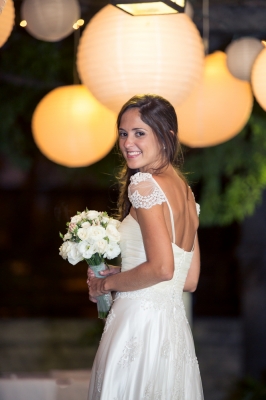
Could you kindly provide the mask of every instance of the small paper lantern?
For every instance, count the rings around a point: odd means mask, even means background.
[[[266,111],[266,48],[264,48],[261,52],[256,59],[252,70],[251,81],[254,94],[255,97],[258,102],[265,111]]]
[[[189,94],[194,87],[200,80],[203,72],[204,52],[201,38],[196,27],[189,17],[184,14],[134,17],[109,4],[97,13],[84,30],[78,47],[77,66],[81,80],[89,89],[98,100],[109,108],[117,112],[126,101],[135,94],[144,93],[155,93],[164,97],[175,105],[180,104]]]
[[[243,80],[250,81],[252,67],[256,58],[261,51],[264,47],[260,40],[252,37],[245,37],[234,41],[228,46],[226,50],[227,56],[227,65],[229,70],[233,76],[239,79]]]
[[[116,140],[115,124],[116,120],[115,115],[109,110],[97,101],[83,85],[73,85],[60,87],[53,90],[44,97],[37,106],[34,112],[32,122],[32,128],[34,140],[41,151],[47,158],[59,164],[69,167],[77,167],[86,166],[96,162],[105,156],[112,148]]]
[[[222,52],[218,51],[206,57],[205,62],[204,79],[183,104],[176,109],[178,119],[179,133],[179,138],[182,143],[191,147],[204,147],[216,145],[228,140],[240,132],[248,120],[252,110],[253,98],[250,83],[234,78],[229,72],[226,65],[226,54]]]
[[[22,19],[27,21],[26,30],[34,37],[41,40],[53,42],[58,41],[70,35],[73,31],[73,25],[80,17],[80,7],[77,0],[24,0],[22,4],[21,11]]]
[[[4,45],[11,33],[14,25],[15,16],[15,12],[13,0],[7,0],[6,4],[4,6],[1,14],[0,15],[0,48]]]

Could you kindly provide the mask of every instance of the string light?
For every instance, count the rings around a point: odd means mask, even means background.
[[[27,25],[27,21],[26,20],[22,20],[20,23],[21,28],[22,27],[26,27]]]

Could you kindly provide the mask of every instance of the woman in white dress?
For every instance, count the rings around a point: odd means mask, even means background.
[[[120,213],[122,222],[120,226],[122,263],[121,270],[113,267],[103,279],[96,279],[90,271],[88,282],[91,300],[97,296],[110,291],[116,291],[115,299],[107,319],[101,341],[92,369],[88,400],[203,400],[203,395],[199,370],[190,328],[186,319],[182,297],[182,291],[195,291],[198,282],[200,266],[200,256],[197,236],[198,220],[198,207],[195,202],[193,194],[182,175],[175,166],[178,149],[177,126],[177,117],[174,109],[168,101],[157,95],[135,96],[124,105],[118,116],[117,125],[119,137],[119,146],[126,163],[122,176],[119,203]]]

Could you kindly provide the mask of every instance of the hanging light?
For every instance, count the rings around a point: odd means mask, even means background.
[[[184,12],[185,6],[185,0],[165,0],[161,1],[147,0],[133,0],[135,1],[129,0],[112,0],[109,2],[124,11],[134,16],[153,15],[175,14],[180,12]]]
[[[226,50],[227,58],[227,64],[228,68],[232,75],[239,79],[243,80],[250,81],[252,67],[256,58],[261,51],[264,47],[260,40],[253,37],[244,37],[234,41],[228,46]]]
[[[253,91],[256,98],[256,99],[263,109],[266,111],[266,77],[265,73],[266,69],[266,48],[264,48],[260,53],[256,59],[254,63],[252,71],[251,80]]]
[[[41,40],[52,42],[58,41],[70,35],[73,31],[73,26],[80,17],[80,8],[78,0],[24,0],[21,7],[21,13],[22,19],[27,21],[26,30],[34,37]]]
[[[110,151],[114,144],[116,139],[115,124],[115,115],[109,110],[97,101],[83,85],[73,85],[60,87],[53,90],[44,97],[37,106],[34,112],[32,122],[32,128],[34,140],[41,151],[47,158],[59,164],[69,167],[77,167],[86,166],[94,163],[102,158]]]
[[[79,42],[77,57],[77,67],[81,80],[98,100],[116,113],[128,99],[138,93],[155,93],[166,98],[174,105],[180,104],[189,94],[202,77],[204,60],[204,52],[201,38],[195,25],[187,15],[183,13],[179,15],[143,16],[139,18],[134,18],[126,13],[122,13],[118,8],[108,5],[99,11],[86,27]]]
[[[219,144],[228,140],[240,132],[248,120],[252,110],[253,98],[250,83],[234,78],[229,72],[226,65],[226,54],[222,52],[218,51],[206,57],[205,62],[204,79],[200,84],[193,92],[186,101],[176,108],[179,128],[179,138],[182,143],[191,147],[206,147]]]
[[[9,37],[12,31],[14,24],[15,16],[15,12],[13,0],[8,0],[7,2],[3,4],[2,13],[0,13],[0,47],[2,47],[5,43]]]

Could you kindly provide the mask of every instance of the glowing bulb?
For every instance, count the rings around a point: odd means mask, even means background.
[[[85,22],[83,19],[79,19],[76,23],[78,24],[76,25],[83,26]]]
[[[26,20],[22,20],[20,23],[21,28],[22,27],[26,27],[27,25],[27,21]]]
[[[74,23],[73,26],[73,28],[77,30],[78,28],[79,30],[79,25],[76,23]]]
[[[266,48],[266,41],[264,40],[262,40],[261,42]]]

